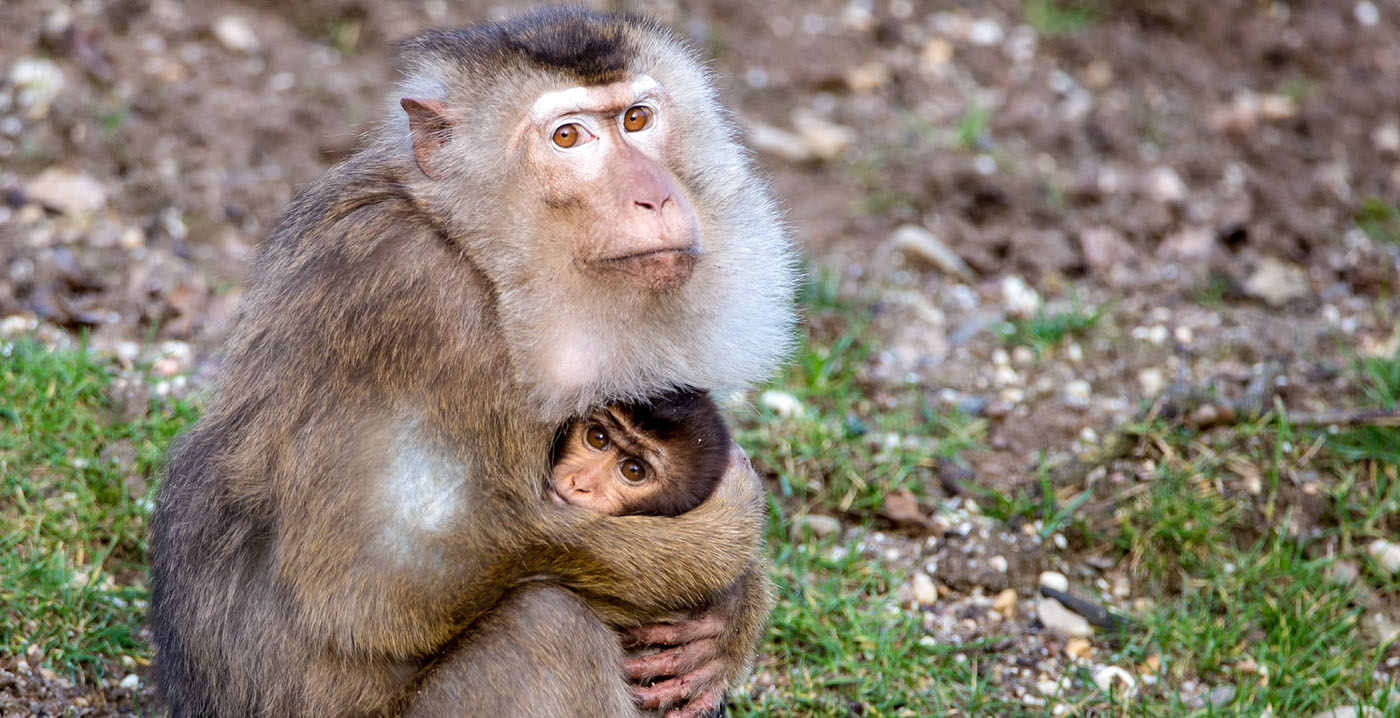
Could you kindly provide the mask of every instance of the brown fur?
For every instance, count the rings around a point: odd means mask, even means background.
[[[402,91],[421,100],[412,110],[450,114],[422,152],[399,108],[369,146],[302,191],[261,251],[226,352],[219,392],[200,421],[172,447],[151,527],[152,626],[162,690],[174,716],[390,715],[409,705],[424,715],[501,715],[476,709],[531,690],[564,703],[520,715],[619,715],[623,681],[553,683],[557,672],[604,680],[582,668],[593,650],[567,649],[575,635],[609,646],[610,625],[634,625],[710,605],[727,616],[725,686],[741,677],[765,617],[769,592],[760,553],[764,508],[761,486],[740,454],[708,501],[679,517],[609,517],[543,500],[550,442],[559,423],[591,406],[652,396],[678,386],[741,387],[769,372],[786,349],[791,325],[792,259],[764,187],[753,178],[699,65],[688,49],[650,23],[573,11],[544,11],[510,23],[428,34],[407,46],[412,69]],[[645,72],[660,81],[689,125],[674,128],[662,162],[695,206],[700,250],[688,280],[661,293],[604,281],[573,266],[568,243],[580,232],[570,202],[542,203],[528,191],[531,168],[520,156],[495,153],[512,119],[540,91]],[[559,350],[588,355],[601,369],[588,375],[550,373]],[[477,672],[506,682],[459,693],[451,685]],[[423,694],[472,696],[466,706],[414,696]],[[583,316],[597,331],[567,335]]]

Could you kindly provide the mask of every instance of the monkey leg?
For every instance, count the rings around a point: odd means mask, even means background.
[[[566,589],[547,584],[528,584],[514,589],[467,631],[458,647],[442,658],[425,677],[405,714],[404,718],[496,718],[596,718],[600,716],[634,718],[644,715],[635,707],[622,667],[623,654],[617,634],[603,623],[582,599]]]

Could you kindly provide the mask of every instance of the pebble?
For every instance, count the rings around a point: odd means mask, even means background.
[[[1142,393],[1145,397],[1153,398],[1161,394],[1166,386],[1166,380],[1161,370],[1156,368],[1149,368],[1139,371],[1137,378]]]
[[[1149,196],[1154,200],[1160,203],[1172,203],[1179,202],[1185,199],[1187,194],[1187,187],[1173,168],[1166,166],[1159,166],[1150,171],[1147,178],[1147,187]]]
[[[1220,685],[1212,689],[1207,695],[1205,699],[1205,705],[1217,710],[1230,704],[1234,699],[1236,695],[1236,688],[1231,685]]]
[[[139,685],[139,676],[135,674],[128,674],[120,682],[120,687],[125,689],[132,690],[136,689]]]
[[[1376,561],[1378,565],[1392,576],[1400,575],[1400,545],[1383,539],[1377,539],[1368,544],[1367,549],[1368,554]]]
[[[803,407],[799,399],[789,393],[775,390],[769,390],[762,393],[759,398],[760,404],[782,417],[792,417],[801,416],[804,412]]]
[[[39,118],[45,116],[52,101],[61,91],[65,82],[63,72],[57,64],[45,58],[21,58],[14,63],[9,74],[9,81],[17,89],[16,100],[20,106],[28,108],[30,117]]]
[[[1381,712],[1371,707],[1344,706],[1323,711],[1314,715],[1313,718],[1381,718]]]
[[[1024,280],[1018,276],[1012,275],[1003,278],[1000,288],[1008,313],[1016,317],[1024,317],[1032,315],[1043,306],[1043,301],[1038,293],[1026,284]]]
[[[1009,565],[1008,561],[1004,556],[996,555],[989,558],[987,564],[989,569],[995,572],[1004,574],[1008,571]]]
[[[1385,645],[1400,639],[1400,624],[1391,619],[1383,612],[1374,612],[1365,616],[1361,621],[1362,631],[1369,635],[1376,645]]]
[[[793,116],[794,128],[810,153],[818,159],[827,160],[834,159],[856,140],[855,134],[851,129],[824,119],[811,112],[798,111]]]
[[[1011,353],[1011,359],[1015,364],[1024,366],[1032,363],[1035,359],[1035,352],[1028,347],[1024,346],[1015,346]]]
[[[796,528],[807,527],[814,536],[819,538],[837,534],[841,529],[840,521],[834,517],[815,514],[809,514],[800,518],[796,524]]]
[[[1092,634],[1092,628],[1085,618],[1067,608],[1056,599],[1042,596],[1036,598],[1035,603],[1037,618],[1051,632],[1064,638],[1086,637]]]
[[[970,282],[974,277],[972,270],[961,257],[927,229],[918,225],[906,224],[899,227],[892,233],[887,241],[889,245],[907,255],[912,255],[929,263],[945,273]]]
[[[238,16],[228,15],[218,19],[212,29],[216,39],[229,50],[250,54],[255,53],[260,47],[259,39],[248,21]]]
[[[1079,243],[1085,262],[1092,271],[1098,274],[1106,274],[1114,268],[1122,265],[1134,257],[1135,251],[1121,233],[1111,227],[1101,226],[1086,229],[1079,234]]]
[[[9,338],[33,331],[37,328],[38,324],[37,320],[31,317],[19,315],[12,315],[0,320],[0,338]]]
[[[1013,619],[1017,616],[1019,599],[1015,589],[1007,588],[998,593],[994,599],[991,607],[1007,619]]]
[[[751,146],[758,151],[768,153],[793,162],[805,162],[815,158],[807,144],[796,134],[773,126],[760,123],[749,124],[748,140]]]
[[[913,587],[914,597],[917,603],[923,607],[931,606],[936,603],[938,596],[937,588],[929,576],[922,572],[916,572],[913,579]]]
[[[105,188],[96,180],[86,175],[56,166],[45,170],[26,187],[26,192],[30,198],[47,207],[67,215],[80,215],[99,211],[105,207],[107,199]]]
[[[1004,30],[996,21],[989,18],[983,18],[971,22],[967,29],[967,39],[973,44],[983,46],[990,46],[1000,44],[1005,38]]]
[[[1393,122],[1388,122],[1379,126],[1372,132],[1371,139],[1377,151],[1392,154],[1400,152],[1400,126]]]
[[[1374,27],[1380,22],[1380,15],[1379,11],[1374,3],[1368,0],[1364,0],[1355,5],[1353,13],[1355,18],[1360,25],[1364,27]]]
[[[1130,673],[1120,667],[1109,665],[1098,667],[1093,673],[1093,679],[1096,686],[1104,692],[1115,692],[1121,695],[1130,695],[1136,691],[1136,681]]]
[[[1092,388],[1088,381],[1080,379],[1069,380],[1065,385],[1064,394],[1066,402],[1073,405],[1083,406],[1088,404],[1091,396]]]
[[[1263,257],[1254,271],[1243,284],[1244,291],[1248,294],[1263,300],[1272,306],[1281,306],[1293,300],[1307,296],[1311,292],[1305,272],[1297,266],[1272,257]]]
[[[1093,650],[1092,645],[1088,639],[1083,637],[1070,638],[1066,643],[1065,648],[1066,653],[1078,660],[1087,660],[1092,657]]]
[[[1069,591],[1069,585],[1068,580],[1063,574],[1056,571],[1044,571],[1039,575],[1038,584],[1054,590],[1065,592]]]

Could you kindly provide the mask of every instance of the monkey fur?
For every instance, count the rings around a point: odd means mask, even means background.
[[[203,417],[171,448],[150,528],[151,614],[159,687],[174,716],[634,716],[616,628],[640,631],[642,644],[685,644],[697,626],[723,625],[707,694],[733,686],[747,669],[772,600],[761,547],[765,505],[761,483],[736,448],[720,486],[698,508],[674,517],[607,516],[545,500],[551,439],[566,419],[613,402],[640,402],[680,387],[738,390],[766,377],[790,349],[795,257],[764,182],[756,177],[705,70],[691,48],[652,21],[565,8],[542,10],[499,23],[425,33],[403,45],[408,70],[385,121],[362,149],[303,190],[260,250],[227,344],[218,387]],[[599,142],[571,155],[626,169],[569,194],[577,184],[531,117],[575,97],[601,98],[655,85],[647,97],[662,118],[642,145],[598,124]],[[695,667],[673,651],[642,659],[677,676]],[[658,251],[628,249],[629,243],[675,236]],[[655,626],[697,612],[728,617]]]

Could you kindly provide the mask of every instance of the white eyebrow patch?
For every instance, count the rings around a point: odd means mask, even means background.
[[[629,83],[616,83],[599,86],[579,86],[547,92],[540,95],[530,108],[531,119],[537,123],[544,123],[552,119],[572,113],[589,111],[612,104],[627,104],[659,89],[661,84],[650,76],[641,75]]]

